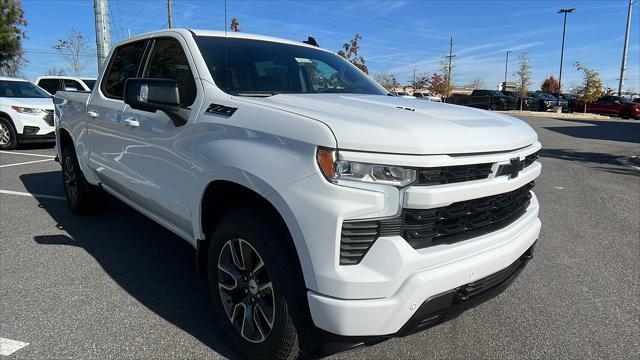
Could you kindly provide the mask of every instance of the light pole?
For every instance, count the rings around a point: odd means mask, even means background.
[[[561,87],[562,75],[563,57],[566,29],[566,24],[567,14],[574,11],[576,9],[574,8],[561,8],[563,9],[559,9],[558,13],[563,13],[564,15],[564,19],[563,32],[562,41],[561,56],[560,63],[559,82],[559,86],[557,96],[557,106],[560,106],[560,102],[559,98],[560,98]]]
[[[502,90],[505,91],[506,89],[507,77],[508,69],[508,65],[509,53],[513,52],[511,51],[506,51],[505,71],[504,81]]]
[[[624,78],[625,74],[626,62],[627,55],[628,41],[630,29],[631,17],[632,7],[634,0],[629,0],[628,11],[627,22],[626,26],[625,41],[623,50],[623,54],[621,68],[619,83],[618,90],[618,96],[621,96],[623,91]]]

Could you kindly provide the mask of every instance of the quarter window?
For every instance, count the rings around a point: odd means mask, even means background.
[[[151,53],[144,75],[145,78],[151,78],[172,79],[177,82],[180,98],[181,106],[187,107],[193,104],[196,96],[196,90],[195,81],[186,56],[179,42],[174,39],[165,38],[156,40]]]
[[[105,78],[104,84],[102,89],[107,97],[119,99],[123,99],[124,89],[126,80],[136,76],[145,49],[146,41],[139,41],[132,43],[123,45],[117,49],[114,56]]]

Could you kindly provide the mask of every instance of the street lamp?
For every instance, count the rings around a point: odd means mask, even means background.
[[[557,106],[560,106],[560,102],[559,98],[560,98],[561,87],[562,75],[563,57],[566,29],[566,24],[567,14],[574,11],[576,9],[574,8],[563,8],[559,9],[558,13],[563,13],[564,15],[563,35],[562,40],[561,57],[560,61],[559,84],[558,92],[557,97]]]
[[[507,77],[508,67],[508,63],[509,53],[513,52],[511,51],[506,51],[505,71],[505,76],[504,78],[503,89],[501,90],[505,91],[506,89]]]

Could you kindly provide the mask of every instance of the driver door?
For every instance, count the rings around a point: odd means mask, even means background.
[[[132,175],[128,184],[129,194],[134,202],[192,236],[190,206],[196,185],[196,179],[192,169],[191,154],[188,147],[189,139],[192,135],[192,126],[197,111],[191,111],[187,123],[176,123],[165,113],[161,111],[151,112],[134,109],[125,104],[123,115],[124,149],[120,162],[127,173]],[[187,109],[199,109],[203,91],[200,83],[195,81],[194,66],[186,55],[186,45],[180,38],[168,37],[155,38],[142,73],[143,78],[175,79],[178,85],[181,107]]]

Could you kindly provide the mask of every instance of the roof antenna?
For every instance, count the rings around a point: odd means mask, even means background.
[[[310,36],[309,35],[308,40],[302,42],[308,44],[312,46],[319,47],[319,45],[315,39],[315,38]]]

